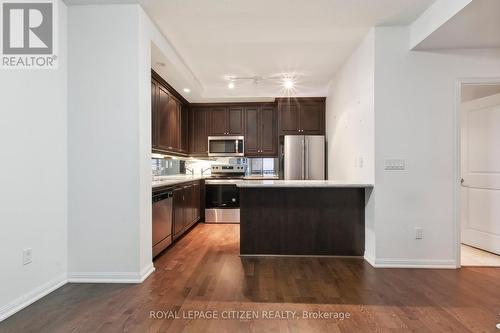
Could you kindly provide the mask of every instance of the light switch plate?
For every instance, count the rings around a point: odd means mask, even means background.
[[[421,227],[415,227],[415,239],[423,239],[423,228]]]
[[[384,169],[387,170],[405,170],[405,166],[406,166],[405,160],[401,159],[389,159],[384,161]]]

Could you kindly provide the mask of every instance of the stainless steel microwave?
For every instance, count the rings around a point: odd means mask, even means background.
[[[214,157],[242,156],[244,156],[244,136],[208,136],[208,155]]]

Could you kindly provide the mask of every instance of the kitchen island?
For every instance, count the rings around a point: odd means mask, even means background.
[[[327,256],[363,256],[365,243],[365,191],[371,189],[374,185],[368,184],[330,181],[274,180],[261,180],[255,181],[247,180],[236,184],[240,189],[240,254],[244,256],[260,255]]]

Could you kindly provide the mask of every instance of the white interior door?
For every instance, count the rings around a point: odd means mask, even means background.
[[[462,243],[486,250],[500,255],[500,94],[463,103],[461,111],[461,169],[463,181],[461,189],[461,231]]]

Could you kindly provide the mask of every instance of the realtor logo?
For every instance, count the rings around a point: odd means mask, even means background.
[[[2,29],[2,51],[1,68],[16,68],[20,69],[35,68],[57,68],[57,57],[55,53],[55,35],[56,37],[55,11],[56,3],[52,0],[39,1],[33,0],[29,2],[18,0],[0,0],[1,7]]]

